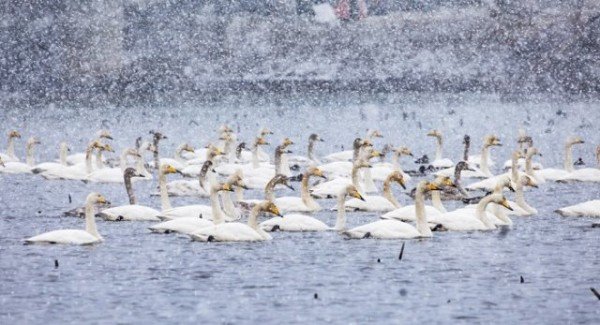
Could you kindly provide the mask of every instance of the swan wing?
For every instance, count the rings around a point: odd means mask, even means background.
[[[261,228],[266,231],[273,231],[275,226],[278,226],[279,230],[284,231],[296,232],[309,231],[325,231],[330,229],[326,224],[319,220],[315,218],[306,215],[298,214],[286,214],[283,218],[279,217],[275,217],[265,221],[260,224]]]
[[[582,216],[596,217],[600,217],[600,200],[593,200],[589,201],[570,206],[564,207],[555,211],[563,216],[577,217]]]
[[[162,211],[160,214],[160,219],[173,219],[187,217],[199,218],[201,214],[203,219],[212,220],[212,208],[207,205],[188,205],[186,206],[182,206]]]
[[[78,229],[66,229],[64,230],[57,230],[48,232],[26,239],[26,243],[37,243],[60,244],[65,244],[84,245],[96,243],[103,240],[92,235],[86,231]]]
[[[349,200],[345,202],[346,210],[363,211],[374,211],[385,212],[394,210],[395,208],[388,200],[381,196],[364,196],[365,201],[360,200],[355,198]]]
[[[203,228],[191,235],[194,240],[203,239],[208,240],[209,237],[212,241],[225,242],[255,241],[261,241],[265,239],[255,230],[249,226],[242,223],[233,222],[231,223],[225,223]]]
[[[209,227],[214,225],[212,221],[203,218],[193,217],[184,217],[175,219],[162,222],[154,225],[148,228],[153,232],[160,233],[169,233],[173,232],[187,234],[192,234],[205,227]]]
[[[160,212],[152,208],[140,205],[125,205],[123,206],[114,207],[100,211],[99,215],[104,219],[110,221],[156,221],[161,220],[157,217],[160,215]]]

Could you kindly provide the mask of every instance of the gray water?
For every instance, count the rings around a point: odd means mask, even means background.
[[[83,227],[83,220],[61,216],[62,212],[82,204],[87,193],[98,190],[116,205],[128,202],[121,185],[44,180],[37,176],[0,174],[0,323],[62,323],[66,322],[139,323],[151,321],[233,323],[277,322],[394,323],[452,322],[471,323],[594,323],[600,315],[599,302],[589,288],[600,288],[598,272],[600,266],[599,231],[592,218],[563,218],[552,212],[557,208],[600,197],[598,184],[547,184],[526,193],[526,200],[540,211],[533,217],[513,217],[514,225],[510,231],[436,233],[432,239],[400,241],[366,240],[346,241],[336,233],[275,233],[273,241],[262,243],[194,243],[184,236],[151,234],[147,229],[150,223],[96,221],[106,242],[90,247],[50,246],[23,246],[22,239],[48,230]],[[593,150],[599,142],[600,102],[585,100],[568,101],[533,98],[510,100],[484,95],[405,94],[361,96],[353,95],[267,97],[241,96],[210,102],[112,107],[87,107],[59,104],[31,109],[4,107],[0,113],[0,133],[19,128],[24,137],[39,135],[46,146],[35,154],[41,162],[56,158],[58,141],[67,140],[79,152],[99,128],[110,128],[118,152],[140,135],[148,137],[148,130],[161,130],[170,137],[161,147],[163,154],[170,154],[182,140],[201,147],[215,137],[215,129],[225,121],[240,129],[240,138],[249,139],[263,124],[273,129],[272,144],[289,135],[297,144],[293,151],[304,154],[307,135],[315,131],[327,140],[316,150],[322,155],[349,146],[355,136],[362,136],[368,127],[380,129],[386,137],[376,142],[408,145],[416,155],[433,154],[434,142],[423,135],[431,128],[439,128],[446,134],[446,155],[458,162],[463,134],[471,134],[474,153],[484,135],[491,132],[501,137],[505,145],[492,153],[498,165],[505,161],[514,147],[517,127],[527,128],[544,155],[542,163],[548,167],[561,165],[563,138],[576,133],[587,141],[573,153],[594,167]],[[133,184],[140,203],[159,208],[158,198],[149,196],[155,190],[156,182],[137,183]],[[349,213],[349,227],[377,220],[377,213]],[[197,202],[208,203],[205,199],[171,198],[174,206]],[[315,215],[329,224],[334,224],[334,212],[324,211]],[[402,203],[411,204],[410,198],[395,190]],[[397,259],[403,241],[406,245],[402,261]],[[334,205],[334,200],[322,200],[321,205],[327,208]],[[259,191],[247,193],[246,197],[261,197]],[[299,195],[290,191],[280,192],[285,195]],[[416,167],[405,161],[405,169]],[[448,208],[460,206],[450,202]]]

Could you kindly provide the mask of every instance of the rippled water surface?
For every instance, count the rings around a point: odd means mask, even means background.
[[[386,323],[464,322],[497,323],[596,323],[600,316],[599,302],[590,291],[590,287],[600,288],[600,228],[592,228],[593,218],[563,218],[552,212],[557,208],[600,197],[600,185],[548,183],[526,193],[526,198],[540,213],[531,217],[513,217],[514,225],[510,231],[462,233],[436,233],[432,239],[407,241],[403,259],[397,260],[402,241],[364,240],[346,241],[336,233],[275,233],[271,242],[223,244],[190,242],[185,236],[150,234],[147,223],[96,221],[106,242],[92,247],[46,246],[23,246],[22,239],[46,230],[84,227],[81,219],[61,217],[62,212],[81,204],[89,191],[99,191],[117,205],[128,202],[121,185],[93,184],[71,181],[46,181],[34,175],[0,175],[0,323],[20,323],[107,322],[136,323],[163,321],[187,323],[202,321],[240,323],[261,322],[271,323],[321,321],[365,323],[371,321]],[[353,96],[233,97],[214,102],[118,107],[75,107],[68,105],[53,105],[32,110],[4,107],[0,113],[0,132],[19,128],[24,136],[39,135],[44,143],[36,155],[41,162],[56,158],[58,141],[66,140],[79,152],[99,128],[109,128],[115,136],[115,148],[131,145],[138,135],[147,136],[149,130],[161,130],[170,137],[160,148],[166,156],[183,140],[201,147],[215,137],[215,130],[222,122],[232,123],[246,140],[263,124],[275,130],[271,143],[288,136],[298,143],[293,151],[304,154],[306,137],[315,131],[327,140],[317,148],[320,156],[349,145],[369,127],[380,129],[386,137],[377,143],[407,144],[416,155],[433,154],[434,142],[424,135],[429,128],[440,128],[446,135],[446,155],[457,161],[461,156],[463,134],[470,133],[475,153],[484,135],[493,131],[506,143],[493,153],[497,163],[502,163],[514,147],[516,131],[521,125],[531,134],[544,155],[542,163],[548,167],[560,165],[564,137],[579,133],[588,142],[574,151],[574,158],[582,157],[589,167],[594,166],[593,150],[600,141],[600,104],[596,101],[567,102],[535,99],[508,101],[489,96],[426,95],[404,94],[361,97]],[[158,198],[150,196],[157,184],[137,182],[133,185],[142,204],[159,208]],[[376,213],[349,213],[349,227],[376,220]],[[330,225],[334,223],[334,213],[325,211],[316,215]],[[173,206],[197,202],[195,198],[172,198]],[[403,204],[411,204],[409,196],[396,192]],[[322,200],[322,207],[334,206],[333,200]],[[251,192],[247,197],[259,197],[261,192]],[[458,207],[458,203],[447,203],[448,208]],[[406,169],[415,165],[405,162]]]

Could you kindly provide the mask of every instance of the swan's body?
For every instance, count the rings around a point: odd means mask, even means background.
[[[15,130],[9,132],[8,137],[8,142],[7,149],[6,153],[0,153],[0,158],[4,163],[11,162],[16,162],[20,161],[18,157],[16,156],[15,151],[14,143],[14,139],[21,138],[21,136],[19,132]]]
[[[353,185],[360,191],[362,189],[362,185],[359,180],[359,170],[362,168],[368,168],[371,166],[367,163],[360,160],[354,163],[351,174],[351,178],[339,177],[334,179],[317,185],[313,187],[310,191],[311,195],[318,198],[327,198],[336,197],[338,193],[345,189],[349,185]]]
[[[97,193],[92,193],[87,196],[86,203],[85,216],[86,226],[86,230],[71,229],[50,231],[27,239],[24,241],[27,243],[65,244],[86,245],[97,243],[103,240],[102,236],[97,231],[93,211],[93,205],[97,203],[107,203],[104,197]]]
[[[27,151],[26,163],[21,162],[17,161],[11,161],[5,162],[4,167],[0,168],[0,172],[12,174],[31,173],[35,165],[33,151],[34,146],[41,143],[36,137],[31,137],[28,141],[26,145],[26,153]]]
[[[467,208],[458,209],[444,214],[438,218],[435,222],[441,225],[448,230],[457,231],[491,230],[496,228],[496,218],[493,214],[486,211],[487,205],[492,202],[500,204],[510,210],[510,206],[505,198],[500,194],[491,194],[480,201],[475,209]]]
[[[546,180],[556,181],[563,180],[567,178],[574,172],[572,154],[572,149],[573,145],[585,143],[582,139],[578,137],[573,137],[568,139],[565,145],[565,151],[563,161],[563,169],[551,168],[547,168],[536,171],[536,174]]]
[[[389,174],[383,185],[383,196],[374,196],[370,195],[364,196],[364,200],[361,200],[354,198],[345,203],[347,209],[357,211],[368,211],[385,212],[400,208],[400,204],[393,195],[391,191],[391,183],[396,182],[399,184],[405,189],[405,184],[403,176],[398,170]]]
[[[302,176],[301,187],[301,197],[283,197],[277,198],[273,201],[278,207],[282,213],[289,212],[311,212],[318,211],[322,208],[311,196],[308,188],[309,184],[309,180],[311,176],[318,176],[324,178],[324,174],[320,169],[310,166]]]
[[[600,217],[600,200],[593,200],[589,201],[570,206],[564,207],[554,211],[562,216],[575,217],[587,216],[590,217]]]
[[[434,161],[429,164],[436,169],[440,169],[452,167],[455,164],[451,160],[447,158],[443,158],[442,149],[443,151],[443,138],[441,132],[437,130],[432,130],[426,135],[430,136],[435,137],[437,141],[436,144],[437,144],[436,148],[435,157]]]

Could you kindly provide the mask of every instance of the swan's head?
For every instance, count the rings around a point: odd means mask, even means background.
[[[474,169],[470,167],[468,163],[464,161],[461,161],[457,163],[455,167],[455,170],[459,170],[461,171],[463,170],[474,171]]]
[[[225,183],[220,184],[218,190],[221,191],[233,191],[233,185],[230,183],[229,182],[225,182]]]
[[[128,148],[124,150],[124,154],[128,156],[140,158],[141,156],[138,150],[134,148]]]
[[[354,164],[353,167],[357,169],[364,168],[370,168],[372,167],[370,163],[369,162],[362,159],[358,159]]]
[[[520,158],[525,158],[522,151],[520,150],[517,150],[513,151],[512,155],[512,159],[515,160],[522,159]]]
[[[355,138],[353,142],[353,147],[354,149],[358,149],[362,146],[363,142],[361,138]]]
[[[255,138],[255,146],[269,145],[269,144],[263,136],[262,136]]]
[[[383,137],[382,133],[378,130],[374,129],[375,130],[369,130],[367,136],[370,138],[383,138]]]
[[[245,149],[246,147],[246,142],[242,142],[238,144],[237,149],[240,150]]]
[[[366,148],[373,147],[373,145],[372,141],[368,139],[365,139],[361,141],[361,147]]]
[[[157,142],[157,141],[165,139],[167,139],[167,136],[157,131],[148,131],[150,132],[148,133],[153,135],[153,140]]]
[[[309,142],[313,142],[318,141],[323,142],[325,141],[316,134],[314,133],[309,136]]]
[[[269,183],[270,183],[274,186],[273,187],[277,185],[283,185],[292,190],[295,191],[295,188],[291,185],[289,183],[289,178],[286,176],[282,174],[276,174],[271,180]]]
[[[59,146],[61,151],[68,152],[72,151],[71,150],[67,143],[65,142],[61,142]]]
[[[109,144],[104,144],[98,148],[101,151],[111,152],[115,152],[111,145]]]
[[[470,137],[469,135],[465,135],[463,139],[463,144],[466,145],[470,145]]]
[[[273,135],[274,133],[269,129],[265,127],[263,128],[259,131],[259,137],[263,137],[269,135]]]
[[[521,175],[519,179],[519,180],[523,186],[527,186],[531,187],[538,188],[538,185],[536,181],[531,177],[527,175]]]
[[[309,175],[314,176],[320,177],[326,179],[327,179],[322,170],[314,166],[309,166],[311,167],[308,167],[307,171]]]
[[[450,177],[446,176],[438,176],[432,183],[436,184],[438,188],[439,187],[441,189],[448,187],[456,187],[456,185]]]
[[[442,138],[442,135],[440,131],[436,129],[434,129],[427,133],[427,137],[428,136],[434,137],[440,139]]]
[[[526,149],[525,148],[526,157],[529,158],[530,158],[536,155],[542,156],[542,155],[537,147],[531,147]]]
[[[358,199],[362,201],[365,201],[364,197],[363,197],[355,186],[351,184],[349,184],[345,189],[344,194],[348,195],[351,197]]]
[[[375,150],[371,150],[367,157],[367,159],[373,159],[371,158],[381,157],[383,156],[382,152]]]
[[[11,130],[13,131],[10,131],[8,135],[10,139],[11,138],[21,138],[21,134],[17,131],[15,130]]]
[[[491,202],[495,203],[502,206],[511,211],[513,210],[508,201],[504,195],[500,193],[496,193],[498,194],[491,194]]]
[[[586,143],[585,142],[582,138],[578,136],[573,136],[575,137],[570,137],[567,142],[569,145],[580,144]]]
[[[226,141],[232,141],[233,139],[232,133],[226,132],[222,132],[219,137],[219,140]]]
[[[110,132],[111,131],[105,130],[99,130],[96,135],[97,135],[98,138],[104,139],[113,140],[113,138]]]
[[[194,153],[195,151],[195,149],[193,147],[186,143],[185,143],[181,145],[180,148],[181,151],[185,151],[187,152]]]
[[[286,147],[290,145],[292,145],[295,143],[292,140],[286,137],[283,142],[282,144],[285,148]]]
[[[249,189],[246,185],[243,180],[242,173],[242,171],[243,170],[239,169],[228,178],[227,183],[232,186],[238,187],[244,189]]]
[[[408,147],[404,146],[400,146],[395,149],[394,150],[395,153],[400,156],[404,155],[409,156],[413,156],[413,155],[411,151]]]
[[[269,213],[279,217],[283,217],[279,209],[273,202],[269,201],[265,201],[259,205],[259,211]]]
[[[27,142],[26,146],[29,148],[33,147],[34,145],[41,144],[41,141],[36,137],[30,137]]]
[[[143,148],[148,151],[154,154],[158,152],[157,148],[154,144],[150,143],[146,143],[146,146],[142,145],[142,149]]]
[[[499,178],[496,185],[495,190],[498,192],[503,191],[501,190],[505,187],[508,188],[511,192],[515,192],[515,189],[513,188],[511,180],[509,176],[508,175],[504,175]]]
[[[232,133],[233,131],[234,130],[230,128],[227,124],[224,124],[220,126],[218,130],[219,133]]]
[[[393,171],[387,178],[391,181],[393,181],[397,183],[404,189],[406,189],[405,178],[404,180],[403,174],[399,171]]]
[[[493,146],[502,146],[500,139],[497,136],[493,135],[486,135],[484,139],[484,146],[488,147]]]
[[[169,164],[162,164],[161,167],[161,172],[166,175],[167,174],[172,174],[179,173],[179,171],[173,166]]]
[[[86,199],[86,202],[92,204],[110,204],[110,202],[102,195],[96,192],[93,192],[89,194]]]
[[[139,173],[136,169],[132,167],[127,167],[124,172],[124,176],[125,178],[140,177],[145,177],[143,174]]]

